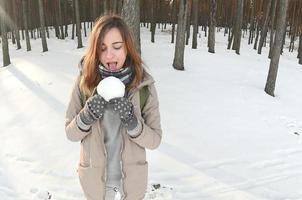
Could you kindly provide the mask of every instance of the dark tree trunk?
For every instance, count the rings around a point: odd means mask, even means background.
[[[233,48],[231,49],[236,50],[236,54],[240,54],[240,50],[241,36],[242,20],[243,16],[243,10],[244,0],[237,0],[237,13],[235,23],[234,37]]]
[[[15,3],[17,2],[13,1],[14,6],[13,4],[12,8],[13,6],[13,11],[14,19],[16,23],[16,26],[14,26],[14,31],[16,38],[17,45],[17,49],[21,49],[20,36],[19,28],[18,24],[19,20],[19,12],[18,14],[19,10],[18,12],[19,5]]]
[[[270,32],[270,43],[269,58],[271,58],[272,49],[274,41],[273,37],[275,32],[274,29],[275,25],[274,27],[275,21],[275,16],[276,12],[277,0],[273,0],[272,7],[271,25],[270,28],[271,29]]]
[[[267,35],[268,25],[269,19],[269,15],[270,13],[272,0],[267,0],[268,2],[266,12],[266,14],[263,26],[262,28],[260,40],[258,46],[258,54],[261,54],[262,49],[265,39]]]
[[[256,51],[258,42],[259,36],[260,29],[259,31],[260,27],[259,29],[259,24],[257,24],[256,32],[256,36],[254,45],[253,49],[254,48]]]
[[[28,26],[28,1],[26,0],[22,0],[23,17],[24,29],[25,33],[26,43],[27,51],[31,51],[30,38],[29,39]]]
[[[173,0],[172,7],[172,28],[171,39],[171,43],[174,43],[175,33],[175,26],[177,15],[177,4],[176,6],[177,1],[175,0]]]
[[[40,0],[38,1],[39,5],[39,11],[40,19],[40,23],[41,29],[40,27],[41,34],[42,46],[43,52],[49,51],[48,50],[46,39],[45,30],[45,24],[44,11],[43,0]]]
[[[79,0],[74,0],[75,2],[75,7],[76,23],[76,28],[77,38],[78,44],[77,48],[81,48],[83,47],[81,33],[81,28],[80,13],[79,4]]]
[[[151,42],[153,43],[155,42],[155,38],[156,22],[156,18],[155,14],[156,8],[156,2],[152,1],[150,1],[151,5],[151,9],[150,7],[151,13],[151,23],[150,27],[151,37]]]
[[[199,0],[193,0],[193,15],[192,13],[193,17],[193,30],[192,45],[192,49],[196,49],[197,47],[197,42],[198,26],[198,12],[199,4]]]
[[[7,39],[6,25],[8,24],[7,21],[7,17],[5,16],[0,18],[1,28],[2,47],[3,63],[3,65],[4,67],[9,65],[10,64],[11,64],[9,53],[8,38]],[[5,10],[6,5],[6,0],[0,0],[0,6]]]
[[[209,30],[208,43],[209,45],[208,52],[213,53],[215,53],[215,30],[216,22],[215,18],[216,12],[216,0],[210,0],[210,13],[209,24],[210,22]]]
[[[275,96],[274,94],[275,86],[277,75],[281,48],[286,25],[286,17],[288,4],[288,0],[282,0],[278,1],[280,2],[277,19],[276,33],[275,36],[274,45],[272,53],[272,57],[271,60],[268,74],[265,88],[265,92],[271,96]]]
[[[186,40],[185,44],[188,45],[189,43],[190,34],[191,20],[192,6],[190,6],[189,2],[188,4],[188,8],[187,8],[188,10],[187,14],[186,29]]]
[[[140,53],[141,52],[140,43],[140,4],[139,0],[124,0],[123,2],[122,17],[128,25],[132,31],[133,35],[134,35],[134,39],[137,51]]]
[[[302,33],[300,33],[299,40],[298,55],[299,60],[299,64],[301,64],[302,66]]]
[[[249,35],[248,44],[252,44],[253,42],[253,38],[255,30],[255,20],[256,22],[255,17],[255,4],[254,2],[250,2],[252,3],[251,7],[251,11],[250,26],[251,24],[249,31]]]
[[[187,7],[188,1],[186,0],[180,0],[179,3],[179,9],[178,18],[177,31],[175,49],[173,64],[173,67],[177,70],[184,70],[184,60],[185,40],[186,23],[187,11]]]

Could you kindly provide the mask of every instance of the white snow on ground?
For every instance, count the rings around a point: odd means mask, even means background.
[[[220,31],[216,36],[216,54],[208,54],[204,32],[198,40],[198,49],[193,50],[190,43],[185,52],[185,71],[177,71],[172,68],[174,45],[170,43],[169,31],[158,30],[155,37],[156,43],[150,43],[150,32],[142,27],[141,36],[143,59],[153,73],[159,94],[163,133],[162,145],[156,151],[148,151],[150,187],[145,199],[162,200],[268,200],[302,200],[302,168],[302,105],[302,66],[297,64],[296,53],[289,53],[286,44],[284,53],[281,57],[275,94],[275,98],[265,94],[264,90],[269,64],[267,46],[263,50],[263,54],[259,55],[248,45],[246,36],[241,43],[241,56],[236,55],[234,51],[227,50],[227,39]],[[65,136],[64,127],[65,108],[68,102],[71,88],[78,71],[77,64],[85,49],[76,49],[76,41],[70,39],[58,40],[53,37],[48,40],[49,52],[42,53],[41,40],[31,40],[32,52],[26,52],[24,40],[21,50],[16,50],[14,45],[10,44],[11,65],[0,70],[0,200],[32,200],[37,199],[78,200],[83,198],[76,171],[79,155],[79,144],[68,141]],[[151,183],[161,183],[161,188],[152,192]],[[84,38],[84,45],[87,45],[87,38]]]

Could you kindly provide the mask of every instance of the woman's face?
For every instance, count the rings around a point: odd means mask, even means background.
[[[99,56],[100,61],[105,68],[111,71],[118,71],[123,66],[126,59],[127,54],[124,42],[121,35],[120,31],[116,28],[112,28],[105,34],[103,42],[101,45],[101,51],[100,58]]]

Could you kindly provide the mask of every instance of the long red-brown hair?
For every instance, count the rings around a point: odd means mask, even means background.
[[[117,15],[109,14],[111,15],[105,15],[100,17],[95,21],[94,26],[90,34],[89,45],[85,54],[84,53],[82,76],[80,82],[80,88],[86,97],[90,96],[97,85],[101,79],[99,72],[98,73],[99,56],[101,52],[101,45],[107,32],[112,28],[117,28],[120,32],[126,49],[127,55],[125,63],[131,65],[133,68],[133,78],[127,87],[127,91],[137,86],[141,82],[142,76],[142,61],[140,55],[136,49],[133,38],[132,34],[125,22]]]

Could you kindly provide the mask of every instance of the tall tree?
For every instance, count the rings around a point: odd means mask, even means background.
[[[198,12],[199,4],[199,0],[193,0],[193,6],[192,4],[193,10],[193,34],[192,45],[192,49],[196,49],[197,47],[197,42],[198,26]]]
[[[273,0],[272,5],[272,13],[271,18],[270,33],[270,43],[269,58],[271,58],[271,55],[273,46],[273,42],[274,42],[273,38],[275,31],[274,32],[275,18],[276,8],[277,4],[277,0]]]
[[[268,74],[265,88],[265,92],[271,96],[275,96],[274,93],[278,69],[280,56],[283,39],[284,34],[286,25],[286,18],[287,14],[288,0],[279,0],[279,7],[277,19],[276,33],[275,35],[274,46],[272,52],[272,56],[271,60]]]
[[[5,13],[1,12],[0,22],[1,24],[1,29],[2,45],[3,63],[3,65],[4,67],[10,64],[11,63],[9,53],[9,49],[7,35],[6,29],[7,23],[7,17]],[[3,10],[5,10],[6,4],[6,0],[0,0],[0,5]]]
[[[141,52],[140,41],[140,1],[138,0],[124,0],[123,3],[122,13],[122,17],[128,25],[132,31],[133,32],[135,44],[137,49],[139,53]]]
[[[19,4],[17,4],[15,0],[12,3],[13,7],[12,5],[14,19],[15,23],[16,24],[12,27],[14,27],[14,31],[13,31],[16,37],[17,45],[17,49],[21,49],[20,36],[19,28],[18,24],[19,20],[19,11],[18,13]]]
[[[31,47],[29,35],[28,28],[28,0],[22,0],[22,5],[23,15],[23,19],[24,27],[26,42],[27,51],[31,51]]]
[[[78,44],[77,48],[82,48],[83,46],[82,41],[81,28],[80,13],[79,4],[79,0],[74,0],[75,2],[75,7],[76,23],[76,28],[77,38]]]
[[[151,42],[153,43],[155,42],[155,38],[156,22],[156,17],[155,13],[156,9],[156,1],[150,1],[151,5],[151,10],[150,8],[151,14],[151,23],[150,27],[151,37]]]
[[[192,6],[190,2],[192,0],[187,0],[188,2],[188,6],[187,10],[188,8],[186,23],[186,39],[185,44],[188,45],[190,36],[191,19]]]
[[[188,1],[186,0],[180,0],[179,3],[179,9],[178,18],[177,31],[175,49],[174,54],[173,67],[177,70],[184,70],[184,59],[185,41],[186,21],[187,13]]]
[[[171,19],[172,23],[172,30],[171,39],[171,43],[174,43],[175,33],[175,26],[177,15],[177,0],[173,0],[172,5],[172,21]]]
[[[271,8],[272,0],[267,0],[267,3],[266,14],[262,29],[261,34],[261,35],[258,47],[258,54],[261,54],[262,49],[265,39],[267,35],[268,26],[269,20],[269,16]]]
[[[237,0],[237,4],[235,26],[234,35],[233,50],[236,50],[236,54],[240,54],[240,50],[241,36],[242,28],[243,10],[244,0]]]
[[[97,17],[97,10],[98,6],[97,8],[98,2],[97,0],[92,0],[92,13],[91,11],[92,17],[92,21],[96,21],[95,20]]]
[[[210,0],[210,10],[209,27],[208,45],[208,52],[213,53],[215,53],[215,33],[216,19],[215,21],[216,13],[216,0]]]
[[[299,60],[299,64],[301,64],[302,66],[302,33],[300,33],[299,40],[298,55]]]
[[[60,39],[64,39],[65,38],[63,26],[62,11],[62,7],[61,9],[62,5],[61,7],[62,0],[57,0],[57,5],[58,15],[57,13],[58,18],[58,22],[60,30]]]
[[[45,28],[45,24],[44,9],[43,0],[39,0],[39,9],[40,21],[41,29],[40,27],[41,36],[42,44],[43,52],[49,51],[48,50],[46,39]]]

